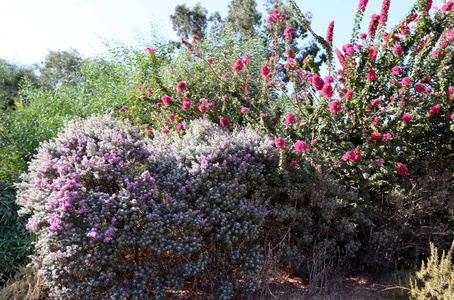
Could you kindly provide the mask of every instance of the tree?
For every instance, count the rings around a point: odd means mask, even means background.
[[[226,23],[230,25],[234,32],[239,32],[245,35],[249,35],[255,31],[255,27],[259,26],[261,23],[261,14],[257,10],[257,6],[255,0],[232,0],[228,6],[229,10],[228,15],[226,19]]]
[[[207,10],[198,3],[191,9],[184,4],[176,6],[174,14],[170,16],[172,23],[173,30],[180,36],[186,39],[193,35],[204,37],[207,26]]]
[[[14,107],[15,99],[18,95],[20,84],[25,77],[28,77],[32,83],[37,83],[37,77],[34,73],[33,69],[28,67],[19,66],[9,62],[3,59],[0,59],[0,109],[5,109],[9,107]]]
[[[40,68],[41,73],[40,78],[43,83],[48,86],[54,87],[59,85],[64,79],[68,79],[73,81],[76,79],[76,75],[80,69],[80,65],[83,59],[80,54],[77,50],[71,48],[69,51],[60,50],[56,51],[50,51],[46,56],[42,66]]]

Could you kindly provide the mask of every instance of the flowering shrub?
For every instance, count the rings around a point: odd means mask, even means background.
[[[156,157],[149,170],[153,173],[159,190],[164,190],[174,199],[190,209],[199,210],[203,220],[203,227],[197,231],[201,238],[201,254],[207,258],[203,271],[197,275],[196,281],[208,281],[213,288],[213,293],[222,299],[226,299],[232,296],[235,291],[249,293],[258,288],[257,276],[263,261],[263,251],[261,243],[262,227],[265,217],[268,213],[266,199],[263,194],[267,187],[266,176],[271,176],[278,165],[278,154],[271,141],[259,134],[251,127],[237,129],[232,132],[226,128],[204,119],[192,121],[187,127],[186,134],[182,137],[175,135],[171,138],[161,134],[156,136],[151,145]]]
[[[163,297],[166,285],[176,289],[181,287],[183,277],[195,273],[203,267],[203,260],[191,258],[191,253],[200,250],[201,245],[194,229],[199,227],[202,221],[196,212],[177,205],[170,197],[159,193],[155,188],[155,180],[145,167],[152,154],[146,147],[143,136],[138,130],[106,116],[93,116],[86,120],[78,118],[67,124],[57,137],[41,145],[37,155],[31,162],[28,173],[22,177],[23,181],[19,184],[18,203],[23,206],[19,213],[30,216],[26,228],[37,235],[32,263],[51,288],[52,296],[59,299],[77,297],[101,298],[106,297],[118,299],[131,297],[135,299]],[[182,261],[182,254],[189,260]]]

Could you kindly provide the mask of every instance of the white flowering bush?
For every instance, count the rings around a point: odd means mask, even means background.
[[[197,280],[206,282],[213,288],[213,294],[221,299],[229,299],[237,290],[246,293],[253,292],[258,286],[257,276],[263,261],[263,251],[261,247],[262,224],[268,212],[266,198],[263,193],[267,188],[267,176],[278,168],[278,151],[269,139],[264,137],[251,127],[236,129],[233,132],[209,121],[201,119],[193,121],[189,124],[183,137],[167,135],[157,135],[152,144],[155,154],[154,161],[150,165],[150,172],[154,174],[158,188],[167,191],[172,198],[187,205],[188,209],[199,210],[204,222],[199,232],[202,240],[201,255],[205,255],[206,263],[203,272],[199,273]]]
[[[163,298],[166,286],[176,289],[182,287],[182,278],[195,273],[203,267],[203,260],[197,256],[201,248],[200,240],[197,234],[203,223],[199,213],[179,204],[155,188],[155,180],[145,167],[152,154],[148,149],[142,135],[139,130],[114,119],[109,115],[99,116],[95,115],[86,120],[78,118],[66,125],[56,138],[42,144],[18,187],[18,202],[22,207],[19,213],[30,217],[26,228],[37,235],[32,263],[43,277],[46,284],[51,287],[51,296],[60,299],[76,298],[91,299],[151,299]]]

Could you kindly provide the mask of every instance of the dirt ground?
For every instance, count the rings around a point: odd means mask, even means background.
[[[380,282],[373,280],[367,275],[359,275],[333,281],[330,285],[330,290],[313,294],[309,294],[308,285],[303,282],[300,278],[289,276],[280,275],[280,276],[271,280],[268,285],[262,286],[260,293],[248,297],[242,296],[234,297],[235,300],[303,300],[395,300],[402,300],[409,299],[401,289],[397,287],[397,282],[392,278],[381,279]],[[209,300],[204,294],[197,295],[189,295],[185,292],[176,294],[169,294],[167,299],[190,300]]]

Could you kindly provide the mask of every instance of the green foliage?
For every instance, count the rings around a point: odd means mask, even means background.
[[[33,238],[31,234],[25,230],[25,220],[19,217],[17,213],[18,206],[15,203],[15,190],[11,187],[7,187],[4,183],[0,181],[0,279],[4,276],[9,276],[15,273],[19,267],[25,264],[28,260],[27,256],[31,254],[31,243]]]
[[[4,59],[0,59],[0,110],[4,110],[8,108],[14,108],[18,97],[19,91],[20,86],[23,79],[27,78],[32,83],[36,84],[38,80],[32,68],[19,66],[15,64],[8,62]]]
[[[257,10],[257,6],[255,0],[233,0],[228,4],[229,9],[228,14],[226,18],[226,24],[230,26],[234,32],[240,32],[243,36],[247,36],[251,34],[255,34],[257,27],[261,25],[261,14]]]
[[[82,62],[82,58],[79,52],[74,49],[70,49],[69,51],[65,51],[61,50],[57,51],[50,51],[46,56],[44,61],[40,67],[39,65],[40,75],[40,81],[45,85],[49,87],[55,87],[61,84],[64,79],[72,83],[77,80],[78,71]]]
[[[454,246],[454,242],[447,252],[443,251],[440,257],[438,250],[433,243],[430,243],[430,256],[428,257],[427,262],[422,262],[421,268],[415,274],[411,281],[410,295],[411,299],[423,300],[430,299],[435,299],[446,300],[454,298],[454,268],[452,262],[452,254]]]
[[[199,36],[200,38],[204,37],[207,26],[207,10],[200,5],[200,3],[198,3],[191,9],[185,5],[187,4],[178,5],[175,7],[175,11],[173,15],[170,15],[170,20],[171,18],[173,28],[178,35],[186,39],[190,38],[193,35]]]

